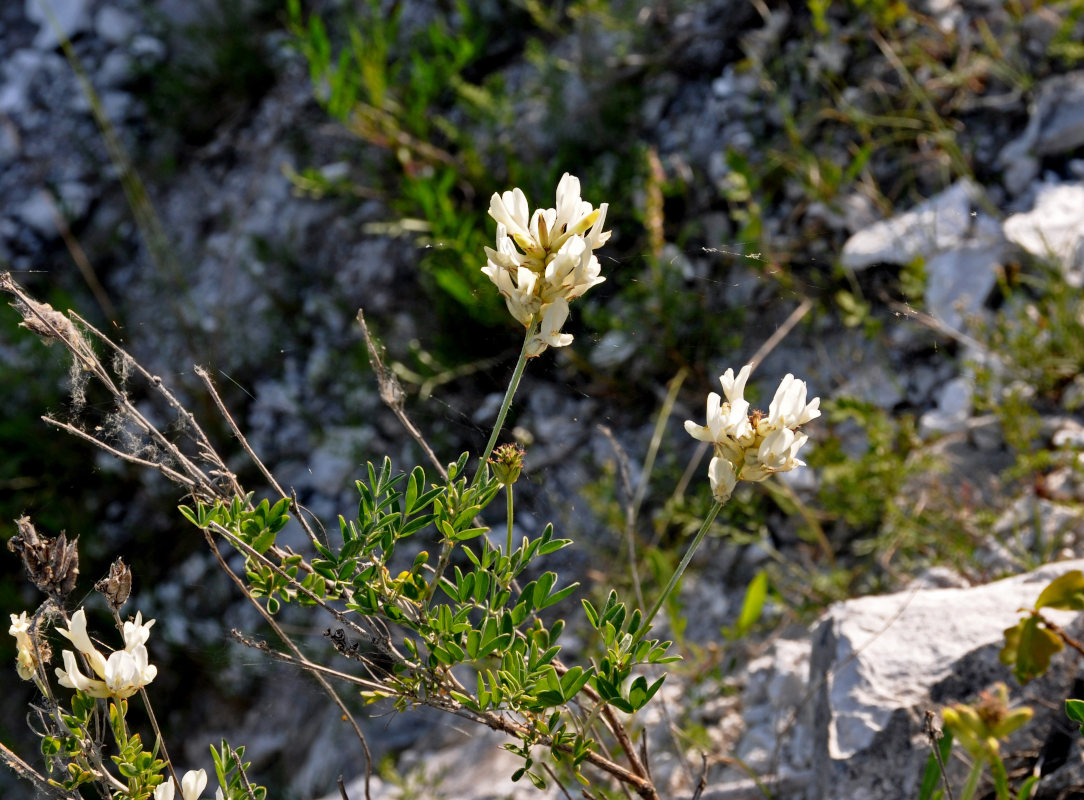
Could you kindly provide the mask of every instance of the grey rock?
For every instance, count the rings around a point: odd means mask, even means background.
[[[130,53],[143,64],[155,64],[164,60],[167,54],[166,45],[160,40],[152,36],[144,34],[139,34],[132,39],[129,48]]]
[[[65,181],[56,186],[58,211],[62,214],[65,220],[69,223],[77,222],[84,218],[94,197],[93,190],[87,185],[77,181]]]
[[[752,661],[746,668],[747,681],[742,694],[742,717],[746,727],[737,746],[737,757],[755,770],[772,773],[801,771],[810,768],[814,747],[812,732],[812,707],[805,702],[808,687],[811,644],[808,640],[778,639],[768,653]]]
[[[1011,215],[1003,224],[1004,233],[1008,239],[1039,258],[1054,260],[1063,270],[1068,282],[1076,288],[1084,284],[1084,183],[1046,183],[1039,188],[1031,211]]]
[[[457,727],[447,728],[439,747],[414,747],[398,762],[397,771],[408,778],[408,783],[421,791],[420,796],[458,798],[474,800],[545,800],[562,796],[554,786],[545,791],[536,790],[527,779],[514,784],[510,779],[511,774],[523,765],[523,761],[500,747],[509,740],[503,735],[476,725],[467,733]],[[374,800],[392,800],[403,796],[401,787],[376,780],[370,788]],[[365,797],[364,779],[360,778],[345,785],[349,797]],[[322,800],[337,800],[342,796],[337,792],[325,796]]]
[[[1072,150],[1084,143],[1084,71],[1077,71],[1065,74],[1053,76],[1044,80],[1040,88],[1037,110],[1040,122],[1035,151],[1038,155],[1058,154]]]
[[[965,245],[971,239],[973,226],[972,209],[973,200],[980,190],[973,182],[964,179],[907,212],[869,226],[851,236],[844,245],[841,258],[843,265],[851,269],[860,270],[879,263],[906,264],[917,258],[929,259],[939,254]]]
[[[21,139],[18,129],[10,119],[0,118],[0,167],[16,159],[19,155],[21,148]]]
[[[962,329],[965,319],[979,312],[996,283],[998,270],[1001,265],[1004,247],[1001,241],[956,249],[935,256],[926,263],[927,281],[925,289],[925,305],[930,314],[952,328]]]
[[[0,87],[0,113],[17,115],[29,109],[29,89],[39,72],[45,64],[46,56],[32,49],[23,49],[15,52],[6,58],[1,67],[5,81]]]
[[[1003,169],[1003,183],[1011,194],[1021,194],[1039,173],[1039,156],[1068,152],[1084,143],[1084,70],[1046,78],[1041,84],[1030,109],[1029,122],[1022,134],[1004,147],[999,155],[996,164]]]
[[[114,45],[122,45],[132,38],[138,29],[138,21],[131,15],[111,5],[105,5],[100,8],[94,18],[94,29],[97,36],[107,43]]]
[[[926,436],[959,432],[966,430],[968,419],[970,415],[973,389],[970,381],[964,378],[956,378],[947,382],[938,394],[938,404],[937,408],[922,415],[919,426],[920,435]]]
[[[102,110],[106,117],[115,123],[128,119],[136,108],[132,95],[126,92],[115,90],[108,90],[101,93]]]
[[[25,0],[24,10],[27,18],[40,26],[33,45],[41,50],[52,50],[60,44],[61,37],[71,39],[77,34],[88,30],[90,26],[89,0]]]
[[[1039,570],[987,585],[962,589],[914,590],[885,596],[868,597],[833,605],[814,633],[809,685],[816,691],[814,777],[807,797],[891,800],[914,795],[929,751],[922,741],[921,712],[937,705],[968,699],[994,681],[1009,679],[1008,669],[997,660],[1004,641],[1004,630],[1019,620],[1019,608],[1032,605],[1040,592],[1055,577],[1084,566],[1084,560],[1049,564]],[[1041,697],[1040,691],[1059,693],[1066,659],[1057,655],[1051,673],[1029,684],[1030,696]],[[1063,626],[1075,617],[1071,612],[1052,612],[1052,619]]]
[[[56,210],[55,203],[44,190],[36,190],[29,197],[10,212],[12,217],[27,226],[39,235],[45,237],[51,237],[57,234],[55,218]]]
[[[868,367],[856,372],[848,381],[837,389],[837,396],[854,397],[883,409],[892,409],[904,399],[904,393],[901,376],[886,365],[878,362],[872,362]]]
[[[620,330],[610,330],[605,333],[591,351],[589,359],[592,364],[601,369],[610,369],[626,362],[636,354],[638,345],[634,338]]]
[[[1008,558],[1007,567],[1013,568],[1034,558],[1047,559],[1058,557],[1062,551],[1079,547],[1084,536],[1079,512],[1070,505],[1040,497],[1033,493],[1019,497],[995,523],[992,530],[993,536],[989,551],[997,553],[996,541],[1008,543],[1000,548],[1002,555]],[[992,566],[1001,567],[1002,563],[991,558]],[[983,554],[979,553],[977,557],[981,561]],[[1047,491],[1058,487],[1048,486]]]
[[[130,79],[133,68],[133,61],[131,55],[119,50],[114,50],[106,55],[97,72],[97,83],[99,87],[116,88],[124,85]]]

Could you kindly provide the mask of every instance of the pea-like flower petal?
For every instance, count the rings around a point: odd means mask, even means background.
[[[207,772],[203,769],[196,771],[188,771],[181,779],[182,796],[183,800],[197,800],[206,786],[208,779]]]
[[[149,633],[150,629],[155,623],[154,619],[149,620],[145,623],[142,622],[141,612],[137,611],[134,622],[130,620],[123,623],[123,637],[125,641],[125,649],[131,651],[134,647],[145,645],[149,638]]]

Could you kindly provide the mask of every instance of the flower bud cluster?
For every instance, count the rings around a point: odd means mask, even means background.
[[[593,251],[609,240],[610,232],[603,230],[608,205],[604,203],[597,209],[580,197],[580,181],[566,172],[557,186],[556,208],[538,209],[530,216],[526,195],[518,188],[492,197],[489,213],[497,222],[496,249],[485,248],[489,263],[481,269],[499,289],[512,316],[530,330],[538,326],[527,346],[527,355],[538,356],[548,347],[563,347],[571,343],[573,336],[559,332],[569,313],[568,303],[605,279],[600,274],[600,264]]]
[[[64,668],[55,671],[61,685],[81,691],[94,697],[123,699],[131,696],[154,679],[158,668],[148,663],[148,654],[145,644],[149,637],[149,630],[156,620],[142,621],[141,614],[137,613],[134,621],[126,621],[123,626],[124,649],[112,653],[106,658],[94,645],[87,632],[84,609],[79,609],[73,615],[68,629],[58,628],[60,634],[70,640],[86,659],[97,678],[88,677],[81,672],[74,652],[65,649],[62,654]]]
[[[745,365],[736,376],[730,368],[720,378],[726,402],[715,391],[708,395],[706,425],[701,426],[692,421],[685,421],[685,430],[696,439],[713,443],[715,452],[709,467],[709,477],[714,498],[724,503],[730,496],[738,480],[762,481],[772,474],[787,471],[804,464],[796,455],[809,437],[796,431],[799,426],[820,416],[819,398],[806,402],[807,388],[805,383],[788,373],[780,383],[766,415],[759,411],[751,412],[743,394],[753,365]]]

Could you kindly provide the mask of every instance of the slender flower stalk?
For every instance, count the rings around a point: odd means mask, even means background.
[[[506,500],[506,512],[507,528],[506,549],[505,554],[510,555],[512,551],[513,535],[513,520],[514,516],[513,501],[513,492],[511,486],[505,486]]]
[[[503,425],[512,401],[523,375],[529,355],[529,349],[532,339],[532,330],[528,329],[518,360],[511,379],[507,388],[495,423],[484,452],[481,457],[479,469],[473,482],[477,482],[490,458]]]
[[[676,588],[677,584],[703,540],[712,523],[723,506],[723,502],[716,501],[713,505],[681,561],[670,578],[667,585],[643,620],[636,639],[640,640],[649,632],[651,623],[663,605]]]
[[[505,488],[507,507],[507,537],[506,556],[512,553],[513,513],[513,493],[512,486],[517,481],[522,469],[525,451],[514,444],[506,444],[495,450],[494,457],[488,460],[492,466],[495,478]]]

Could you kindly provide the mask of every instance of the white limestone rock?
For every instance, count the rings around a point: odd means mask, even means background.
[[[1032,211],[1012,215],[1004,221],[1003,229],[1007,238],[1035,256],[1053,260],[1061,266],[1069,283],[1076,287],[1084,285],[1084,183],[1048,183],[1039,188]]]
[[[1049,564],[1033,572],[986,585],[960,589],[913,590],[890,595],[866,597],[833,605],[814,632],[809,686],[816,692],[814,778],[806,797],[887,800],[914,796],[928,753],[922,734],[922,712],[949,703],[974,699],[975,694],[997,680],[1012,682],[1009,671],[997,658],[1004,641],[1004,630],[1020,620],[1019,608],[1032,606],[1042,589],[1055,578],[1073,569],[1084,569],[1084,560]],[[1056,656],[1048,675],[1029,683],[1025,697],[1057,696],[1075,664],[1063,654]],[[1047,611],[1052,621],[1067,626],[1077,614]],[[1015,697],[1020,695],[1019,686],[1013,683]],[[1041,729],[1029,735],[1043,736]]]

